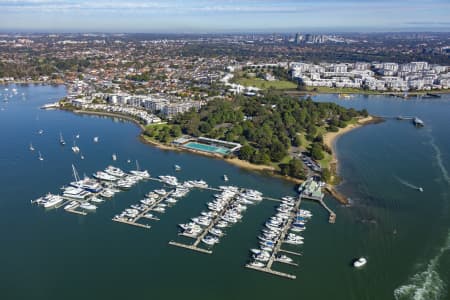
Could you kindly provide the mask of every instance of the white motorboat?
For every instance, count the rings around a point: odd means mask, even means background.
[[[77,200],[83,200],[92,195],[92,193],[81,188],[70,186],[64,188],[63,196],[67,198],[69,198]]]
[[[354,261],[353,264],[354,267],[357,268],[363,267],[367,262],[367,259],[363,257],[360,257],[360,258]]]
[[[87,202],[83,203],[80,206],[80,208],[87,210],[88,210],[92,211],[97,209],[97,206],[94,205]]]
[[[210,229],[209,232],[210,233],[213,235],[220,237],[224,235],[223,231],[217,228],[214,228],[214,227]]]
[[[228,176],[224,174],[223,176],[223,180],[226,182],[230,181],[229,180]]]
[[[38,159],[41,161],[45,160],[44,159],[41,154],[39,150],[39,154]]]
[[[218,238],[213,236],[208,235],[202,239],[202,242],[206,244],[211,246],[219,242],[219,239]]]
[[[105,181],[116,181],[118,178],[107,173],[100,171],[99,171],[93,174],[93,176],[94,178]]]
[[[112,160],[115,161],[117,160],[117,155],[116,154],[112,154]]]
[[[124,177],[126,174],[121,169],[113,166],[109,166],[103,171],[106,173],[115,177],[119,177],[117,178]]]
[[[65,200],[60,196],[58,195],[54,195],[50,194],[46,196],[46,201],[43,206],[45,207],[43,208],[50,208],[55,206],[59,204]]]
[[[64,207],[64,210],[71,210],[77,207],[80,204],[76,201],[72,201]]]
[[[249,265],[253,267],[261,268],[265,267],[265,264],[259,261],[253,261],[255,262],[251,262]]]
[[[293,259],[285,255],[280,255],[276,257],[277,261],[288,263],[292,263],[293,261]]]
[[[30,151],[34,151],[35,149],[32,144],[31,142],[29,148]]]
[[[175,164],[174,167],[175,171],[180,171],[181,169],[181,167],[179,165]]]
[[[93,140],[96,144],[99,140],[99,139],[96,135],[93,139]]]

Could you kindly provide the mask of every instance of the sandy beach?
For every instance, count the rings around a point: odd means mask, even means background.
[[[380,122],[381,119],[371,116],[359,119],[356,124],[351,124],[344,128],[340,128],[338,132],[327,132],[323,137],[325,145],[332,149],[332,159],[330,163],[330,170],[332,174],[331,182],[334,182],[337,171],[338,161],[336,154],[335,144],[338,138],[344,134],[348,132],[366,125]]]

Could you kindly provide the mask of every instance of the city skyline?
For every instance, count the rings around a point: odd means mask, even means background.
[[[450,23],[447,19],[450,8],[450,2],[441,0],[417,1],[385,1],[363,1],[347,0],[338,2],[329,0],[310,1],[312,0],[298,1],[289,0],[273,1],[236,0],[220,1],[191,0],[187,1],[129,1],[125,2],[100,0],[95,2],[67,0],[0,0],[0,30],[4,32],[10,31],[101,32],[195,33],[252,32],[334,31],[368,32],[373,31],[450,31]]]

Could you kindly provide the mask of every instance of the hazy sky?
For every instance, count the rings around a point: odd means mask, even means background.
[[[187,0],[145,1],[133,0],[129,1],[109,0],[0,0],[0,31],[20,30],[25,31],[96,31],[119,32],[196,32],[261,31],[265,32],[282,31],[386,31],[431,30],[450,31],[450,0],[296,0],[264,0],[260,1],[252,0]]]

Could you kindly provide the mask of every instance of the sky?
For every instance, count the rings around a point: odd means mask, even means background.
[[[292,0],[187,0],[145,1],[133,0],[127,1],[119,0],[0,0],[0,31],[93,32],[179,33],[250,32],[330,32],[413,31],[450,31],[450,0]]]

